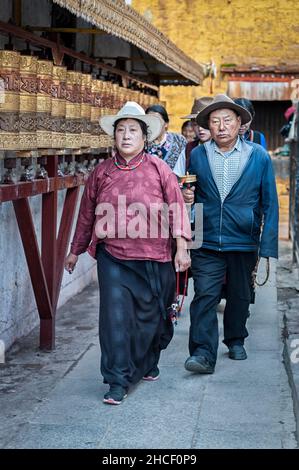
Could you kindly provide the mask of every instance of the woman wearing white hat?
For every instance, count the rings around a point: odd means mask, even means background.
[[[99,331],[101,350],[101,372],[105,381],[111,388],[104,396],[104,403],[116,405],[122,402],[130,386],[141,380],[156,380],[159,376],[158,362],[161,350],[166,348],[172,337],[173,327],[167,311],[174,299],[175,279],[171,261],[171,235],[176,238],[177,247],[175,266],[177,271],[184,271],[190,266],[190,259],[186,249],[186,239],[190,239],[190,226],[183,199],[175,176],[165,162],[151,157],[145,150],[146,141],[155,139],[161,131],[161,121],[155,116],[145,115],[144,111],[136,102],[127,102],[116,115],[101,117],[100,124],[104,131],[115,138],[116,151],[112,159],[108,159],[96,167],[88,179],[82,199],[75,233],[71,246],[71,250],[65,262],[65,267],[70,273],[74,269],[79,255],[87,250],[97,259],[100,294],[100,310]],[[166,236],[161,229],[161,218],[157,217],[157,230],[152,232],[152,206],[175,204],[178,211],[174,211]]]

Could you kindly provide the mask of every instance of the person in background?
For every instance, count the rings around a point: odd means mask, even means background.
[[[146,143],[161,134],[162,121],[155,116],[145,114],[143,108],[135,102],[127,102],[116,115],[100,117],[100,125],[109,136],[114,137],[116,150],[113,157],[98,165],[90,175],[85,187],[70,252],[65,261],[65,269],[71,273],[75,268],[79,255],[87,250],[97,260],[100,295],[99,333],[101,349],[101,372],[104,380],[110,387],[103,400],[106,404],[119,405],[127,395],[129,387],[143,379],[149,381],[157,380],[159,376],[158,364],[161,350],[166,348],[172,338],[173,330],[170,312],[175,295],[175,275],[171,259],[172,236],[176,241],[175,268],[177,272],[184,271],[190,266],[190,258],[186,248],[186,242],[191,236],[190,224],[181,192],[176,177],[165,162],[148,154],[145,149]],[[152,235],[152,205],[158,205],[174,207],[167,232],[162,233],[163,217],[155,217],[156,235]]]
[[[181,130],[182,135],[184,136],[188,143],[194,141],[197,136],[195,130],[194,131],[194,126],[191,120],[188,120],[183,123]]]
[[[189,163],[191,151],[198,146],[210,140],[211,136],[209,129],[205,129],[199,125],[196,121],[196,117],[199,112],[202,109],[212,101],[212,97],[203,97],[195,99],[190,114],[186,116],[182,117],[182,119],[189,119],[191,120],[196,137],[193,141],[187,143],[186,147],[181,153],[178,160],[175,170],[176,175],[179,177],[185,175],[189,168]],[[190,203],[190,202],[194,197],[193,192],[195,187],[193,187],[188,190],[184,191],[184,199],[186,203]]]
[[[253,119],[255,115],[255,111],[253,105],[251,101],[245,98],[239,98],[232,100],[237,104],[241,106],[247,110],[251,114],[252,118],[248,123],[241,125],[239,133],[240,137],[241,136],[246,140],[257,143],[267,150],[267,146],[266,141],[264,134],[258,131],[250,129],[251,124]]]
[[[169,117],[167,111],[163,106],[159,105],[152,105],[146,109],[145,113],[149,115],[153,115],[157,117],[161,120],[162,128],[159,136],[153,141],[148,144],[148,153],[152,155],[157,156],[163,160],[164,160],[175,174],[178,174],[177,165],[178,160],[183,150],[184,152],[187,142],[185,137],[180,134],[176,133],[168,132],[169,121]]]

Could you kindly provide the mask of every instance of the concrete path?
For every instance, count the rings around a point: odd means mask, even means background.
[[[163,353],[160,365],[161,377],[157,382],[142,382],[132,389],[124,403],[115,407],[102,404],[102,398],[107,388],[99,378],[99,351],[96,334],[97,312],[97,287],[93,286],[72,300],[72,306],[64,306],[64,319],[69,307],[75,310],[83,322],[88,299],[88,316],[94,320],[90,333],[83,329],[82,345],[78,336],[73,340],[77,352],[75,356],[60,357],[61,364],[56,364],[56,378],[40,400],[23,412],[23,417],[2,442],[4,448],[72,448],[181,449],[294,448],[298,445],[295,439],[295,424],[291,394],[282,359],[281,325],[278,316],[274,266],[270,282],[258,290],[256,304],[252,307],[248,327],[250,335],[246,343],[248,357],[247,361],[233,361],[228,358],[226,348],[221,342],[215,373],[206,377],[186,372],[183,365],[188,353],[187,349],[189,321],[187,313],[192,291],[185,303],[185,311],[176,328],[174,339],[168,349]],[[6,424],[9,416],[9,405],[6,404]],[[60,326],[60,335],[64,336],[64,329]],[[43,381],[42,366],[39,380]],[[47,368],[51,360],[51,353],[48,357]],[[219,313],[220,325],[223,314]],[[24,394],[22,404],[27,399]],[[262,269],[259,276],[263,277]]]

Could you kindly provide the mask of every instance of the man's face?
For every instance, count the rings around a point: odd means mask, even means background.
[[[233,145],[237,138],[241,124],[241,119],[233,110],[224,108],[222,109],[216,110],[210,113],[209,118],[209,127],[211,134],[211,136],[219,147]]]

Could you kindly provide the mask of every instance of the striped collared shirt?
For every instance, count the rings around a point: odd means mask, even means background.
[[[222,203],[223,202],[240,175],[248,159],[251,152],[251,147],[242,139],[238,138],[235,145],[229,152],[222,152],[214,141],[212,140],[204,144],[208,155],[209,162],[213,176],[219,192]]]

